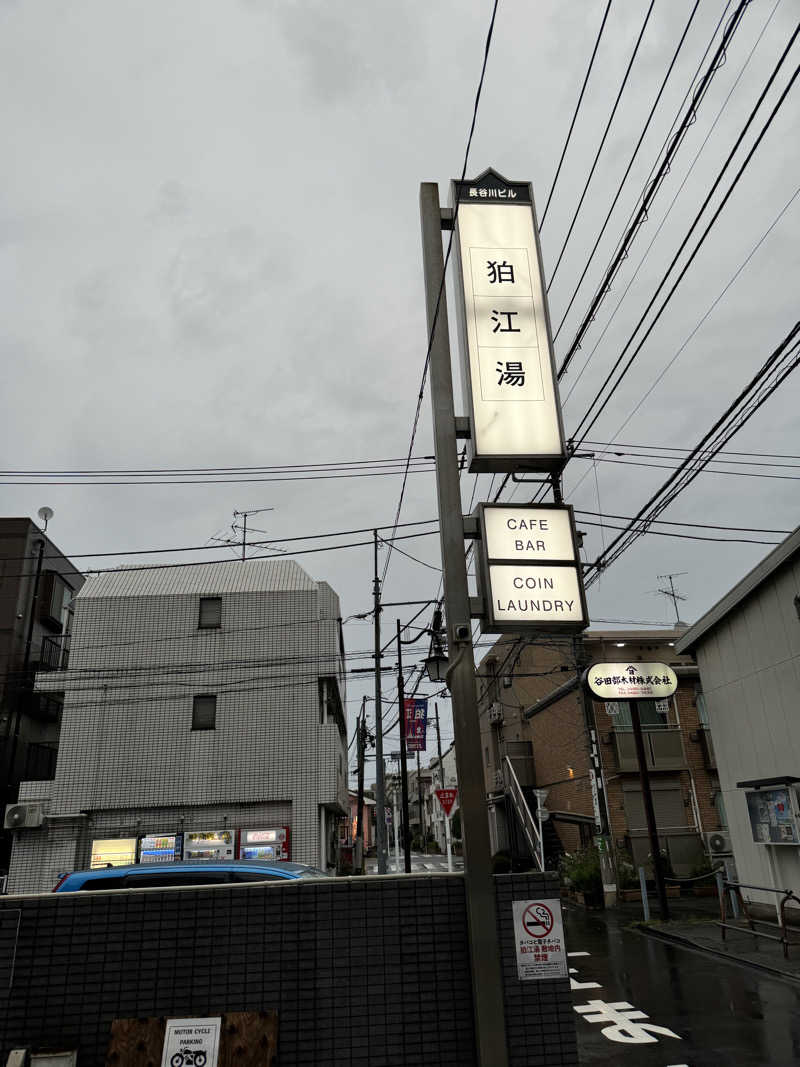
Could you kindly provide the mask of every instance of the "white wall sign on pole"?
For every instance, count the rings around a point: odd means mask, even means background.
[[[222,1017],[207,1018],[167,1019],[161,1067],[217,1067]]]
[[[584,674],[584,683],[595,697],[605,701],[614,702],[634,699],[643,700],[662,700],[674,695],[678,685],[678,680],[674,670],[666,664],[658,662],[616,662],[592,664]]]
[[[481,544],[479,582],[486,610],[481,622],[483,632],[517,632],[527,626],[536,629],[579,631],[585,628],[588,618],[572,510],[570,506],[550,504],[512,506],[506,505],[482,504],[478,508]]]
[[[520,980],[548,979],[568,976],[567,954],[564,942],[561,908],[559,899],[549,899],[544,901],[534,900],[516,901],[512,902],[518,976]]]
[[[458,208],[455,229],[456,296],[463,363],[463,377],[472,430],[470,471],[560,470],[565,460],[564,438],[533,196],[530,183],[510,182],[490,168],[474,180],[452,183],[453,198]]]

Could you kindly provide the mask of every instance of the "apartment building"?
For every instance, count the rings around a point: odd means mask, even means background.
[[[50,780],[55,773],[62,700],[59,692],[33,693],[33,680],[37,671],[61,668],[68,660],[72,600],[85,579],[39,526],[26,517],[0,517],[0,774],[3,808],[17,800],[21,780]],[[10,858],[11,836],[5,831],[0,840],[0,868],[6,870]]]
[[[344,657],[338,597],[327,583],[313,581],[294,560],[280,559],[139,569],[126,568],[89,578],[75,599],[70,657],[65,669],[37,674],[37,693],[64,693],[60,741],[54,781],[24,781],[19,790],[20,824],[15,833],[9,887],[12,892],[50,889],[61,872],[98,865],[191,858],[276,856],[324,867],[334,864],[339,819],[347,813],[346,728],[344,710]]]
[[[725,824],[718,777],[697,668],[691,657],[675,652],[682,630],[589,631],[577,639],[560,635],[543,635],[527,642],[510,636],[499,640],[481,664],[479,683],[481,730],[493,851],[530,852],[522,829],[526,816],[536,815],[535,787],[547,789],[546,859],[556,863],[559,850],[572,851],[591,842],[598,831],[601,804],[606,810],[614,847],[629,854],[636,866],[646,862],[649,846],[628,702],[602,702],[582,692],[580,674],[590,662],[667,662],[680,680],[675,696],[663,702],[639,702],[659,836],[676,874],[683,877],[702,861],[709,833],[716,832]],[[593,775],[589,745],[596,744],[603,773],[598,789]]]

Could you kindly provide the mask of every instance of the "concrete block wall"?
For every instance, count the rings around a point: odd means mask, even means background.
[[[204,1017],[227,1011],[277,1010],[279,1015],[279,1060],[281,1067],[472,1067],[475,1063],[474,1027],[463,876],[427,875],[216,887],[0,898],[0,1063],[14,1047],[77,1048],[80,1067],[103,1067],[112,1019],[127,1017]],[[576,1063],[574,1018],[567,979],[520,983],[516,977],[510,901],[558,896],[555,879],[513,874],[496,880],[511,1067],[573,1067]]]
[[[516,949],[512,907],[513,900],[558,900],[560,891],[557,872],[495,875],[498,934],[500,942],[509,1062],[509,1067],[574,1067],[578,1064],[577,1041],[569,978],[520,981],[517,976]]]

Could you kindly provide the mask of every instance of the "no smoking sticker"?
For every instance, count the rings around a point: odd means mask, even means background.
[[[512,901],[518,975],[520,980],[529,980],[562,977],[567,977],[568,973],[566,952],[563,935],[563,927],[560,902],[554,899],[546,901]]]
[[[554,918],[551,909],[543,903],[535,903],[528,906],[522,914],[522,921],[525,932],[533,938],[542,938],[550,934],[553,928]]]

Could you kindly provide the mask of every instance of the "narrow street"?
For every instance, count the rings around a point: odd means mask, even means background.
[[[426,854],[411,852],[411,873],[416,874],[422,873],[447,872],[448,868],[446,856],[441,854]],[[365,874],[370,875],[377,874],[377,861],[373,856],[365,860]],[[464,862],[462,856],[453,856],[453,872],[464,870]],[[396,873],[396,864],[394,851],[390,849],[388,869],[389,873]],[[400,861],[400,873],[403,873],[403,857],[401,852]]]
[[[800,984],[795,985],[685,949],[668,945],[625,927],[629,917],[599,916],[565,905],[564,914],[572,984],[581,1064],[613,1067],[790,1067],[800,1063]]]

